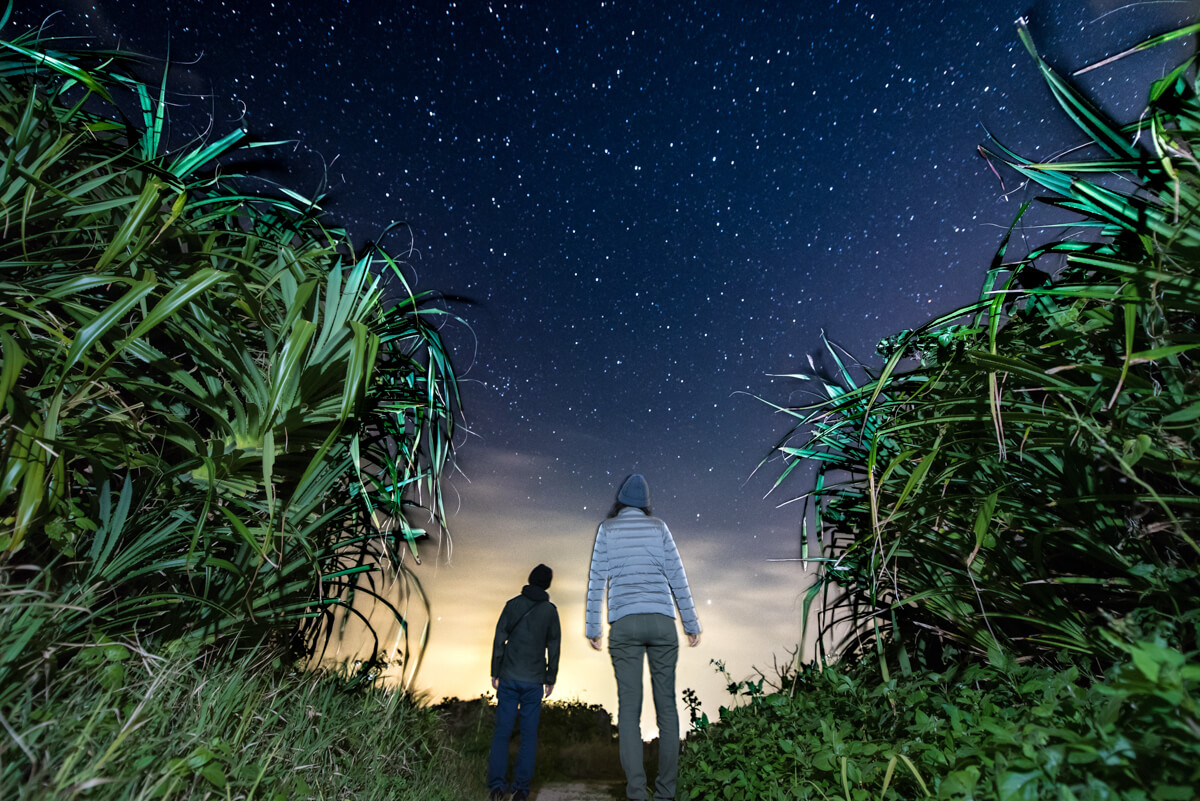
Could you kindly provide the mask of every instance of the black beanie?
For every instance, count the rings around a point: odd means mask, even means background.
[[[529,584],[540,588],[546,591],[550,586],[552,581],[553,573],[552,569],[544,564],[539,564],[531,571],[528,581]]]

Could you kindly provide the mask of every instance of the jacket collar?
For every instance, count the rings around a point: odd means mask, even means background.
[[[521,591],[521,595],[535,602],[546,601],[549,599],[548,592],[542,588],[531,585],[525,585]]]

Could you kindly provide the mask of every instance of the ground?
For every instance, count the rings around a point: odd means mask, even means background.
[[[613,801],[612,783],[598,782],[553,782],[536,789],[531,796],[531,801]],[[622,792],[618,797],[624,796]],[[623,783],[619,789],[623,789]]]

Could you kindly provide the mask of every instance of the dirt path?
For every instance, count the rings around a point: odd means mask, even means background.
[[[613,790],[614,786],[618,791],[623,790],[623,782],[616,785],[610,783],[578,782],[557,782],[543,785],[531,795],[531,801],[611,801],[615,798],[623,797],[623,792],[614,797]]]

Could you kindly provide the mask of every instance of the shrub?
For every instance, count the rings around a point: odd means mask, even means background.
[[[820,385],[821,401],[791,410],[799,423],[776,448],[786,462],[780,482],[807,459],[820,461],[813,499],[824,542],[822,575],[804,610],[824,594],[821,635],[848,631],[836,660],[805,668],[786,692],[752,697],[689,738],[682,783],[690,798],[1192,799],[1200,782],[1200,638],[1199,470],[1200,298],[1194,279],[1200,264],[1200,98],[1196,94],[1194,56],[1151,86],[1149,109],[1134,125],[1116,125],[1039,57],[1022,20],[1018,32],[1063,108],[1088,136],[1094,158],[1035,164],[994,142],[981,152],[1055,194],[1047,202],[1083,216],[1066,236],[1013,259],[1008,240],[1030,205],[1024,205],[1003,240],[977,303],[881,342],[885,365],[860,383],[831,345],[835,376],[803,375]],[[1137,45],[1140,50],[1200,32],[1194,24]]]
[[[405,583],[426,528],[443,522],[439,479],[449,457],[458,404],[456,380],[426,295],[412,292],[397,261],[377,246],[357,252],[343,231],[325,225],[318,203],[284,187],[267,187],[229,168],[257,147],[242,130],[181,144],[168,141],[166,81],[156,90],[135,76],[128,53],[66,53],[54,43],[24,35],[0,43],[0,205],[5,223],[0,255],[0,796],[6,799],[259,797],[458,798],[465,772],[444,746],[435,718],[407,695],[372,687],[377,658],[352,677],[290,675],[280,654],[315,651],[358,597],[373,597],[400,625],[408,681],[420,659],[408,652],[407,601],[424,602],[418,582]],[[383,572],[399,581],[404,604],[380,594],[374,577]]]
[[[218,166],[255,148],[238,129],[214,141],[167,142],[165,81],[158,93],[128,72],[128,54],[67,53],[46,41],[20,36],[0,44],[0,202],[7,232],[0,245],[0,563],[35,566],[2,577],[57,600],[54,616],[23,615],[22,647],[0,649],[0,687],[64,642],[90,643],[95,632],[107,637],[224,645],[229,642],[316,645],[353,593],[373,596],[403,624],[399,603],[378,596],[371,576],[384,570],[407,578],[425,520],[442,521],[440,475],[449,455],[457,404],[455,378],[425,295],[411,293],[396,261],[377,247],[357,254],[343,231],[325,226],[317,203],[281,187],[274,196],[249,190],[249,178]],[[421,601],[418,582],[405,589]]]
[[[881,343],[887,361],[880,373],[858,383],[833,348],[837,377],[801,376],[820,383],[821,402],[792,410],[799,423],[777,450],[788,463],[781,480],[802,460],[820,460],[814,498],[826,547],[820,558],[829,565],[815,591],[841,595],[826,611],[828,632],[836,622],[850,625],[858,648],[888,643],[929,653],[946,648],[982,659],[997,650],[1050,663],[1063,648],[1106,664],[1121,653],[1117,643],[1164,634],[1184,652],[1200,647],[1193,627],[1176,625],[1200,595],[1200,427],[1200,365],[1200,296],[1193,283],[1200,264],[1200,162],[1195,158],[1200,107],[1191,59],[1152,85],[1148,110],[1131,126],[1116,125],[1040,59],[1022,22],[1018,31],[1064,109],[1086,134],[1096,158],[1036,165],[994,142],[981,152],[1055,194],[1045,202],[1083,216],[1062,238],[1013,258],[1009,238],[1026,213],[1027,203],[1005,235],[978,302]],[[1194,26],[1141,43],[1140,50],[1196,32]]]
[[[907,799],[928,797],[950,799],[1192,799],[1200,778],[1200,668],[1195,653],[1185,655],[1159,641],[1127,645],[1128,657],[1094,683],[1074,667],[1051,668],[1032,665],[974,665],[942,672],[918,671],[883,680],[874,661],[802,669],[788,692],[749,695],[742,705],[722,709],[720,722],[689,733],[681,766],[680,797],[711,799]]]

